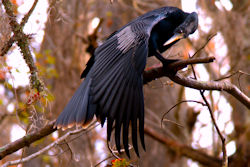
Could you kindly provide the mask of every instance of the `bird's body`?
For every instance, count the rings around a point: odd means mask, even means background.
[[[139,132],[142,145],[145,149],[144,138],[144,110],[143,81],[142,74],[146,64],[146,60],[148,56],[155,56],[164,64],[172,62],[163,58],[160,53],[165,51],[180,39],[186,37],[196,30],[198,24],[197,13],[186,13],[175,7],[164,7],[147,13],[132,21],[114,33],[100,46],[96,49],[94,54],[90,59],[81,77],[85,79],[61,114],[54,125],[59,128],[61,127],[66,128],[70,127],[75,124],[82,126],[87,125],[93,118],[95,114],[99,121],[100,119],[102,126],[107,119],[107,137],[109,142],[111,133],[114,124],[115,130],[115,141],[117,149],[120,153],[120,143],[121,129],[123,132],[123,145],[128,156],[129,156],[128,143],[129,123],[132,127],[132,143],[136,153],[139,157],[137,138],[137,124],[139,119]],[[176,34],[181,36],[176,37]]]

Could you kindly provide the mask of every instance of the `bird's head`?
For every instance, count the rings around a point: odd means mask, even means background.
[[[196,30],[198,26],[198,16],[196,12],[192,12],[192,13],[188,15],[184,21],[174,30],[174,35],[164,43],[164,46],[168,45],[176,41],[181,39],[186,38],[191,34],[193,34]]]

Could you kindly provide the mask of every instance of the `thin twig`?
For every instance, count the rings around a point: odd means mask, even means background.
[[[110,141],[107,141],[107,145],[110,152],[113,158],[114,157],[117,159],[121,159],[118,155],[114,154],[119,152],[118,151],[113,150],[110,145],[109,142]],[[126,149],[121,149],[120,151],[121,153],[126,151],[124,150]],[[130,163],[129,166],[133,167],[134,165]],[[131,147],[129,147],[129,150],[133,148]]]
[[[160,127],[159,128],[160,120],[159,118],[159,123],[155,121],[153,121],[151,120],[146,117],[145,118],[145,124],[155,129],[156,130],[163,131],[164,133],[165,134],[166,134],[171,138],[177,141],[178,141],[178,137],[170,130],[171,129],[165,128],[164,129]]]
[[[201,102],[193,100],[184,100],[179,102],[173,106],[165,113],[163,115],[161,119],[161,126],[162,128],[162,124],[165,116],[173,109],[177,106],[181,104],[181,103],[194,102],[202,105],[205,106],[205,104]]]
[[[111,147],[108,140],[107,141],[107,145],[109,150],[113,157],[117,158],[115,159],[120,159],[120,157],[116,155],[114,151]]]
[[[215,81],[219,81],[222,80],[227,79],[239,73],[239,74],[238,78],[237,78],[240,91],[242,91],[243,92],[240,81],[240,77],[243,75],[245,75],[250,76],[250,74],[246,72],[244,72],[240,70],[235,72],[234,72],[231,74],[227,75],[215,80]]]
[[[225,139],[221,132],[220,131],[214,117],[213,112],[210,105],[204,95],[204,92],[202,91],[200,91],[200,93],[203,99],[207,106],[212,119],[212,121],[220,138],[222,143],[222,150],[223,154],[222,167],[228,167],[228,160],[226,148],[225,143]]]
[[[230,78],[235,75],[239,73],[239,71],[235,71],[237,72],[234,72],[230,74],[226,75],[214,80],[215,81],[219,81],[224,80]]]
[[[42,149],[33,154],[31,154],[31,155],[19,160],[9,161],[2,165],[4,166],[1,167],[6,167],[11,165],[15,165],[29,161],[29,160],[33,159],[47,151],[53,147],[59,144],[67,138],[72,135],[78,134],[79,133],[83,131],[86,131],[86,129],[82,129],[84,128],[80,129],[75,129],[77,130],[67,132],[66,134],[59,138],[55,141],[52,143],[48,145]]]
[[[214,34],[209,37],[208,38],[206,42],[206,43],[203,44],[202,47],[201,47],[193,54],[192,58],[193,58],[202,50],[203,50],[212,38],[218,34],[216,33]]]
[[[105,161],[113,157],[114,156],[108,156],[108,157],[104,159],[97,163],[94,167],[97,167],[98,166]]]
[[[27,15],[26,13],[22,20],[20,24],[21,27],[23,27],[27,22],[30,16],[33,12],[38,2],[38,0],[35,0],[32,6],[28,12]]]
[[[4,45],[1,49],[1,51],[0,56],[4,56],[9,50],[12,46],[15,41],[16,40],[14,34]]]
[[[250,76],[250,74],[246,72],[239,70],[237,71],[236,71],[230,74],[223,76],[220,78],[213,80],[215,81],[219,81],[230,78],[235,75],[239,73],[243,75],[243,74],[249,76]]]
[[[184,128],[184,126],[176,122],[165,118],[164,120],[163,118],[163,122],[169,122],[174,124],[182,128]]]
[[[249,74],[245,72],[240,71],[240,73],[238,77],[238,80],[239,88],[242,92],[243,91],[241,87],[240,81],[240,77],[244,74],[250,76],[250,74]]]
[[[225,142],[225,138],[224,137],[220,131],[220,129],[219,129],[215,119],[214,116],[212,109],[204,94],[205,91],[203,90],[199,90],[200,93],[209,111],[213,124],[214,125],[217,132],[221,140],[222,144],[223,159],[222,160],[222,167],[228,167],[228,160],[226,148]],[[192,71],[195,79],[197,80],[197,78],[193,65],[191,65]]]

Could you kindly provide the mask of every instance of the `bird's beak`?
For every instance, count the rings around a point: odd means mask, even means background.
[[[170,44],[180,39],[184,38],[184,33],[177,33],[173,35],[170,39],[165,42],[163,46],[169,45]]]

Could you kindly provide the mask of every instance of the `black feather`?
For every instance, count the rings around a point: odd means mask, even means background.
[[[139,107],[139,111],[138,109],[139,113],[138,115],[139,119],[139,132],[142,146],[144,150],[146,150],[145,146],[144,133],[144,100],[140,100],[138,105]],[[143,91],[141,90],[139,90],[139,99],[143,99],[144,98],[143,93]]]
[[[130,96],[128,100],[127,107],[127,111],[126,115],[123,116],[123,144],[125,151],[128,156],[129,157],[130,157],[129,150],[128,140],[129,132],[129,128],[131,113],[133,112],[134,104],[135,106],[134,101],[134,89],[129,89],[128,92],[129,95],[130,93]]]
[[[120,143],[120,136],[121,132],[122,120],[127,108],[126,106],[130,95],[129,95],[127,91],[124,91],[123,98],[122,100],[119,108],[120,112],[119,113],[118,112],[116,116],[115,129],[115,139],[116,147],[119,153],[120,153],[120,148],[121,150]]]
[[[134,100],[135,98],[136,103],[133,104],[135,104],[134,107],[133,111],[131,115],[132,131],[132,141],[133,147],[135,151],[135,152],[139,158],[138,144],[136,143],[138,143],[137,140],[137,120],[139,107],[138,103],[139,105],[139,101],[138,99],[139,95],[138,94],[139,92],[136,88],[135,92],[134,96],[135,94]]]

